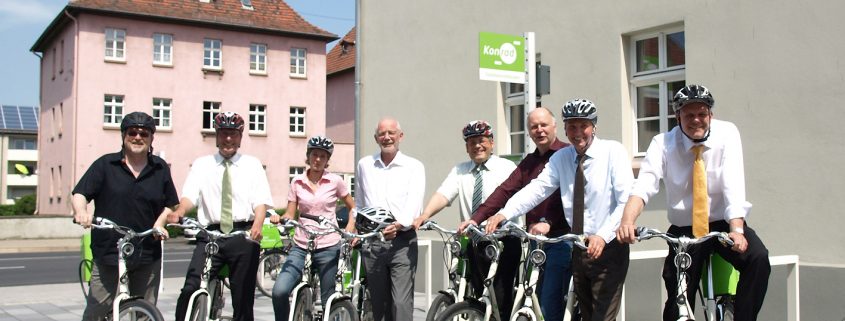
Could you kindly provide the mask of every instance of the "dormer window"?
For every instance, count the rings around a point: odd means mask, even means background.
[[[250,0],[241,0],[242,6],[245,9],[253,10],[252,1]]]

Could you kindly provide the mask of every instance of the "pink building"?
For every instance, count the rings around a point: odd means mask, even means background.
[[[67,214],[71,212],[70,191],[95,158],[120,149],[119,125],[123,115],[135,111],[147,112],[155,118],[159,126],[153,144],[155,152],[170,163],[177,190],[181,189],[192,161],[199,156],[217,152],[211,120],[219,111],[235,111],[248,120],[240,151],[258,157],[265,164],[276,207],[285,207],[290,174],[304,170],[306,137],[326,133],[326,44],[338,37],[307,22],[281,0],[74,0],[67,5],[41,35],[31,50],[41,54],[41,122],[39,138],[38,214]],[[348,159],[334,158],[334,164],[348,163],[351,169],[354,160],[349,155]]]
[[[354,82],[356,57],[355,34],[356,29],[352,28],[329,52],[326,57],[326,131],[327,135],[333,139],[336,144],[336,149],[332,164],[333,170],[353,173],[355,169],[352,163],[341,162],[337,160],[354,158],[354,118],[355,86]],[[360,139],[373,139],[370,135]],[[350,177],[347,181],[351,183],[355,179]]]

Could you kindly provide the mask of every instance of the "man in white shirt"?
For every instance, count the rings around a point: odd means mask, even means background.
[[[492,154],[494,145],[492,128],[486,121],[478,120],[468,123],[462,130],[466,151],[471,160],[456,164],[425,207],[422,214],[414,223],[416,228],[446,207],[458,198],[461,218],[459,222],[469,220],[472,214],[503,181],[516,169],[516,165],[511,161]],[[507,319],[513,304],[513,289],[514,279],[517,274],[521,252],[521,241],[515,237],[507,237],[502,239],[504,247],[494,284],[497,299],[503,319]],[[470,279],[475,295],[481,294],[483,289],[483,281],[489,269],[490,261],[482,251],[477,251],[476,248],[484,248],[484,244],[474,245],[470,242],[467,252],[471,268]]]
[[[500,221],[526,213],[560,188],[565,218],[572,228],[572,233],[586,235],[588,250],[573,247],[572,256],[573,281],[576,295],[580,302],[582,320],[615,320],[620,307],[622,290],[629,263],[629,245],[616,240],[615,231],[618,226],[633,178],[630,159],[625,148],[619,142],[600,139],[595,136],[595,125],[597,121],[597,110],[593,102],[583,99],[576,99],[568,102],[562,108],[566,136],[572,145],[560,150],[553,155],[540,175],[511,198],[500,212],[488,219],[487,231],[491,232]]]
[[[215,256],[211,275],[216,275],[224,264],[228,265],[234,320],[252,321],[255,285],[259,254],[259,242],[266,209],[274,207],[266,174],[260,161],[254,157],[238,153],[245,122],[240,115],[230,112],[217,114],[214,121],[218,153],[201,157],[194,161],[182,190],[182,196],[179,207],[174,213],[176,218],[181,217],[194,206],[198,206],[198,219],[207,229],[225,233],[248,230],[250,239],[235,237],[218,240],[219,252]],[[184,320],[190,295],[198,289],[205,262],[205,246],[209,239],[203,232],[197,236],[197,242],[176,307],[176,321]]]
[[[671,225],[667,232],[676,236],[699,237],[709,231],[728,232],[735,245],[729,249],[718,244],[716,240],[691,248],[692,264],[687,271],[688,279],[687,293],[693,293],[697,291],[704,261],[714,250],[740,271],[734,315],[737,320],[756,320],[763,303],[771,269],[768,257],[768,250],[753,230],[744,223],[752,205],[746,201],[742,147],[739,132],[733,123],[712,119],[714,100],[707,87],[696,85],[687,85],[674,96],[672,105],[679,124],[668,132],[654,137],[643,160],[637,181],[631,192],[617,236],[623,242],[632,243],[636,240],[635,231],[635,221],[650,198],[659,192],[661,179],[666,187],[667,215]],[[675,302],[677,282],[674,261],[675,253],[671,248],[664,264],[663,276],[668,294],[663,313],[663,320],[677,320],[678,308]],[[700,154],[699,162],[703,161],[702,177],[707,177],[703,185],[700,205],[694,202],[694,165],[697,149]],[[703,216],[694,224],[693,212],[701,205]],[[691,294],[688,298],[694,307],[696,297]]]
[[[362,253],[367,273],[374,317],[375,321],[396,321],[413,319],[414,282],[417,263],[417,235],[412,223],[420,215],[425,187],[425,170],[421,162],[400,152],[399,145],[403,138],[404,134],[398,121],[392,118],[385,118],[379,121],[374,137],[380,148],[378,153],[364,157],[357,163],[356,188],[355,199],[357,208],[378,207],[389,210],[397,221],[383,230],[386,241],[374,241],[363,248]]]

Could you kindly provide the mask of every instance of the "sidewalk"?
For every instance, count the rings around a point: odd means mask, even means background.
[[[0,296],[0,321],[27,321],[31,320],[48,321],[79,321],[85,306],[85,302],[79,285],[75,283],[60,284],[7,287],[0,287],[4,295]],[[163,283],[164,288],[159,297],[158,306],[166,320],[174,320],[176,301],[183,282],[183,278],[166,278]],[[271,299],[256,292],[254,311],[256,321],[270,321],[274,320],[272,304]],[[415,302],[414,320],[425,320],[427,309],[423,293],[416,293]],[[227,297],[226,311],[225,315],[231,315],[231,305]]]
[[[60,238],[58,239],[12,239],[0,240],[0,254],[15,253],[28,253],[51,252],[74,251],[79,252],[81,245],[81,238]]]

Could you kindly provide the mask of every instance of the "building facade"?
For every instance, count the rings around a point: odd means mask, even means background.
[[[4,105],[0,111],[0,174],[0,198],[3,204],[14,204],[16,200],[24,196],[36,194],[38,179],[37,165],[38,161],[38,143],[37,139],[38,127],[38,118],[39,112],[37,107]]]
[[[498,154],[520,154],[523,108],[522,86],[479,80],[479,31],[512,35],[534,31],[539,62],[551,67],[551,94],[542,97],[541,104],[551,109],[558,119],[558,137],[565,139],[560,120],[560,107],[569,99],[579,97],[591,99],[599,106],[597,136],[622,142],[628,148],[635,170],[652,136],[669,129],[676,124],[668,103],[673,91],[687,83],[708,85],[715,97],[714,118],[735,122],[743,136],[747,198],[754,206],[748,221],[766,243],[772,256],[798,254],[801,262],[800,286],[801,314],[807,320],[842,320],[841,290],[845,285],[845,236],[838,231],[844,219],[835,201],[845,186],[835,171],[845,160],[845,152],[838,140],[845,134],[839,107],[845,96],[845,72],[839,63],[845,42],[839,33],[845,26],[841,17],[845,4],[840,1],[820,1],[815,3],[751,1],[532,1],[528,3],[498,0],[481,3],[474,1],[381,2],[377,5],[362,1],[359,13],[360,101],[359,135],[367,138],[381,116],[392,115],[401,122],[406,135],[401,149],[425,163],[428,183],[441,181],[453,164],[466,158],[460,135],[461,125],[472,119],[487,119],[495,125]],[[628,288],[627,320],[656,320],[659,316],[659,298],[659,260],[632,261],[628,282],[635,285],[641,274],[653,278],[646,288]],[[762,320],[787,320],[786,266],[774,266]],[[652,199],[637,223],[666,230],[665,199],[660,195]],[[667,249],[662,242],[643,242],[632,246],[631,251]],[[438,223],[457,224],[457,209],[441,213]],[[363,155],[378,149],[372,140],[362,139],[358,145]],[[438,187],[435,183],[427,185],[427,198]]]
[[[355,28],[352,28],[326,55],[326,135],[334,141],[336,147],[334,159],[341,160],[354,158],[355,135],[354,113],[355,103],[355,65],[356,59],[355,36]],[[351,186],[354,182],[355,163],[332,161],[332,170],[343,173],[345,181]]]
[[[219,111],[239,112],[247,121],[240,152],[258,157],[265,166],[276,206],[284,208],[290,176],[303,171],[307,137],[325,132],[325,45],[338,37],[307,22],[283,1],[255,0],[193,0],[133,1],[77,0],[69,3],[33,45],[32,51],[41,54],[41,118],[39,171],[46,174],[39,177],[38,210],[40,214],[71,214],[70,191],[94,160],[106,153],[119,151],[121,142],[119,128],[122,116],[134,111],[142,111],[154,116],[158,126],[153,144],[154,152],[170,164],[177,190],[181,189],[192,161],[200,156],[216,152],[212,119]]]

